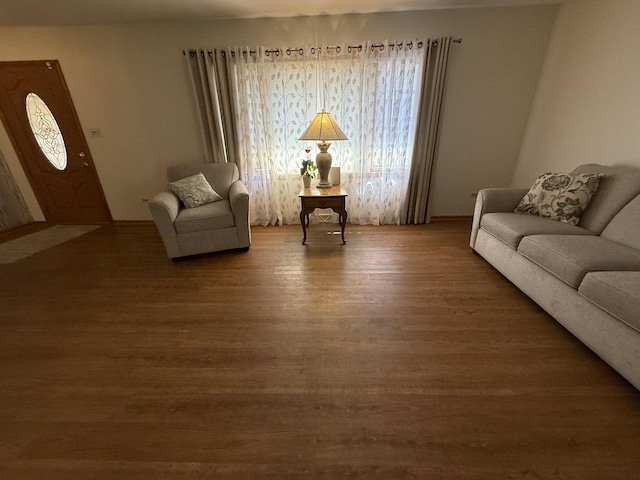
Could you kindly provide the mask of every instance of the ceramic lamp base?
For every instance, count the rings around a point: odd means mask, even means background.
[[[319,181],[316,186],[318,188],[331,188],[332,185],[328,178],[332,163],[332,159],[331,155],[327,151],[331,143],[326,142],[322,142],[317,144],[321,152],[317,154],[316,159],[316,164],[318,169],[319,177]]]

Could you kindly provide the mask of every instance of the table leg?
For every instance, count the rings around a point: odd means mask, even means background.
[[[306,221],[308,217],[308,215],[306,219],[304,210],[301,210],[300,215],[300,221],[302,228],[303,232],[303,236],[302,245],[306,244],[307,233],[306,228],[307,230],[307,225]]]
[[[346,244],[345,233],[345,228],[347,220],[347,215],[348,215],[346,210],[344,210],[339,214],[339,218],[341,226],[341,236],[343,245]]]

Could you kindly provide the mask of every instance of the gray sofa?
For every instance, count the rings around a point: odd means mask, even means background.
[[[512,212],[528,189],[484,189],[479,192],[475,207],[470,243],[472,249],[480,255],[573,334],[636,387],[640,390],[640,169],[587,164],[577,168],[573,173],[599,173],[603,175],[597,191],[576,226],[537,216]]]
[[[233,163],[217,164],[188,164],[171,166],[166,170],[169,183],[201,172],[214,190],[221,196],[222,200],[191,208],[185,208],[179,198],[170,190],[162,191],[148,201],[148,207],[164,244],[167,256],[172,259],[179,257],[232,249],[249,249],[251,241],[249,210],[249,195],[246,187],[240,179],[237,166]]]

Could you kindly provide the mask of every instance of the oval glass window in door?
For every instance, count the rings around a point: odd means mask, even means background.
[[[40,149],[52,166],[59,170],[64,170],[67,165],[67,154],[64,140],[57,122],[52,113],[44,101],[36,93],[29,93],[26,98],[26,109],[27,115],[31,129]]]

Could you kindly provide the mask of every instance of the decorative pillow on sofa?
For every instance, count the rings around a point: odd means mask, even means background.
[[[577,225],[580,219],[580,215],[584,212],[597,189],[602,175],[598,174],[582,174],[576,175],[565,173],[545,173],[539,177],[521,200],[514,211],[536,215],[552,219],[572,225]]]
[[[221,200],[223,198],[216,192],[215,192],[202,173],[199,173],[170,183],[169,184],[169,189],[178,196],[186,208],[191,208]]]

